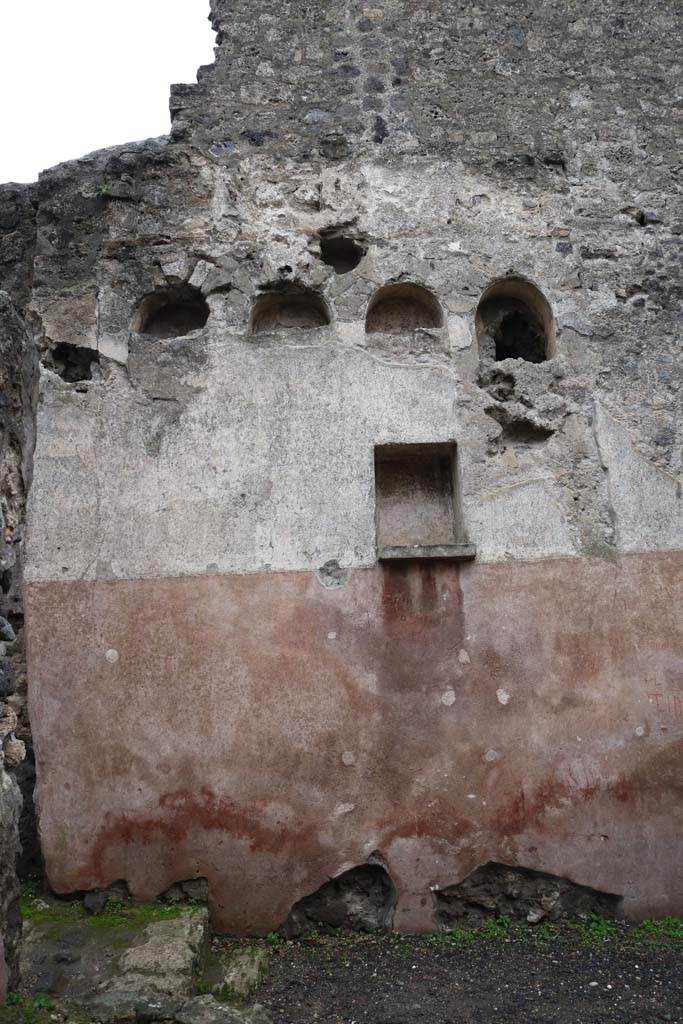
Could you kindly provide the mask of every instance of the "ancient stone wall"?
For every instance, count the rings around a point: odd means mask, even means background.
[[[22,558],[26,497],[30,481],[34,439],[35,397],[38,363],[32,335],[21,308],[28,295],[29,272],[25,249],[31,238],[32,209],[28,201],[28,190],[7,188],[0,191],[0,223],[6,233],[0,246],[0,528],[0,1002],[7,985],[16,983],[20,929],[17,866],[20,850],[19,823],[22,806],[21,789],[28,790],[31,804],[34,774],[31,759],[25,762],[26,740],[30,738],[26,708],[26,678],[23,629]],[[32,814],[26,815],[24,833],[30,848]],[[1,288],[11,287],[12,296]]]
[[[489,862],[551,873],[621,898],[630,917],[682,910],[681,826],[680,445],[676,262],[682,221],[672,181],[673,3],[507,5],[488,3],[260,4],[213,3],[218,58],[194,86],[173,87],[171,137],[98,153],[47,172],[29,195],[35,233],[16,284],[42,361],[26,575],[31,717],[36,747],[40,828],[49,881],[61,893],[126,880],[136,896],[151,897],[183,878],[208,877],[214,923],[229,931],[266,932],[285,922],[292,907],[333,877],[380,858],[395,887],[394,926],[408,930],[439,927],[434,897]]]

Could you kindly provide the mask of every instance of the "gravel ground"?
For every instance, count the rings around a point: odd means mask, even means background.
[[[505,931],[501,934],[474,934],[413,938],[394,936],[315,937],[297,942],[274,943],[267,983],[258,991],[258,1001],[270,1009],[277,1024],[421,1024],[503,1024],[532,1021],[541,1024],[653,1024],[660,1021],[683,1024],[683,948],[680,939],[666,937],[646,938],[632,926],[621,925],[604,934],[602,928]]]

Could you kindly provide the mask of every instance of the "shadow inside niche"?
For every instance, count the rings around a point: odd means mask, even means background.
[[[189,285],[184,284],[161,288],[146,296],[139,305],[133,324],[133,332],[161,339],[168,339],[182,337],[204,327],[209,317],[209,308],[206,300],[199,290]]]
[[[443,316],[437,300],[426,288],[412,283],[402,282],[384,286],[377,291],[370,302],[366,316],[366,334],[399,334],[420,330],[435,330],[443,327]]]
[[[287,939],[296,938],[316,930],[329,931],[339,928],[352,931],[374,932],[391,930],[396,902],[396,891],[392,880],[385,868],[378,863],[369,863],[351,869],[325,883],[315,892],[305,897],[295,904],[278,932]]]
[[[623,900],[621,896],[576,884],[565,878],[525,868],[490,862],[475,870],[460,883],[432,891],[436,923],[443,929],[450,929],[457,925],[476,927],[488,919],[505,916],[513,920],[524,920],[532,925],[544,919],[553,921],[577,918],[595,913],[610,918],[621,918]]]
[[[496,362],[511,358],[518,358],[535,363],[543,362],[546,358],[546,340],[542,327],[526,312],[515,311],[504,314],[500,321],[494,334]]]
[[[330,323],[329,311],[322,297],[311,289],[292,286],[287,289],[281,288],[265,292],[257,297],[252,310],[251,329],[254,334],[278,331],[288,329],[312,329],[324,326]]]

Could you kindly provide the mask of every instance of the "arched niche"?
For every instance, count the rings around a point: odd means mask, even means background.
[[[540,290],[527,279],[512,276],[495,281],[484,291],[477,308],[475,325],[481,358],[498,361],[508,358],[515,358],[537,363],[547,360],[555,354],[555,322],[550,305]]]
[[[136,333],[144,334],[163,339],[181,337],[204,327],[209,317],[209,308],[204,297],[198,289],[186,284],[178,284],[160,288],[146,295],[140,302],[133,321],[132,330]]]
[[[366,333],[398,334],[411,332],[420,329],[440,329],[443,325],[443,316],[440,305],[434,295],[424,287],[411,283],[399,283],[382,286],[371,298],[366,315]]]
[[[290,289],[265,292],[258,296],[253,305],[251,317],[251,331],[255,334],[291,329],[313,329],[330,324],[329,310],[322,296],[310,289]]]

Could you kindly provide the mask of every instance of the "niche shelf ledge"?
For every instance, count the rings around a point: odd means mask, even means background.
[[[383,562],[391,561],[424,560],[473,561],[476,557],[476,545],[460,542],[459,544],[419,545],[383,545],[378,547],[378,561]]]

